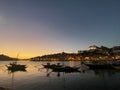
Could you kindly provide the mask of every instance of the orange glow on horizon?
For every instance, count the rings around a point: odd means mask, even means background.
[[[34,53],[30,52],[27,51],[25,52],[24,53],[20,51],[21,52],[15,52],[14,50],[12,51],[8,51],[2,50],[1,49],[0,54],[3,54],[13,58],[17,58],[17,54],[18,56],[18,58],[21,59],[27,59],[38,56],[44,55],[44,53],[38,53],[32,52]]]
[[[45,51],[47,50],[37,51],[38,50],[35,51],[34,49],[34,52],[27,50],[29,51],[21,51],[17,52],[17,50],[2,50],[1,49],[0,54],[3,54],[13,58],[26,59],[32,58],[33,57],[45,55],[57,53],[61,53],[58,51],[53,51],[51,50],[52,51],[49,50]]]

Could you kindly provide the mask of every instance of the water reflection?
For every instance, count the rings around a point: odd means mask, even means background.
[[[53,71],[50,69],[46,69],[41,65],[46,63],[48,62],[18,62],[21,64],[25,64],[28,66],[25,71],[17,70],[19,71],[8,71],[6,65],[10,62],[1,62],[0,65],[0,87],[11,89],[14,90],[78,90],[76,89],[86,90],[90,89],[95,90],[114,90],[112,89],[119,90],[120,88],[120,84],[119,86],[120,80],[120,71],[112,70],[98,70],[80,69],[80,72],[70,72],[72,73],[64,72],[58,72]],[[79,65],[79,62],[75,62],[77,61],[73,62],[72,61],[72,66],[77,65]],[[66,65],[69,65],[70,62],[65,62]],[[53,63],[58,63],[56,62],[50,62]],[[1,90],[3,89],[0,88],[0,89]]]
[[[82,71],[78,69],[81,68],[77,66],[77,68],[75,62],[73,61],[71,61],[67,63],[66,64],[65,60],[63,66],[61,62],[57,63],[59,62],[55,63],[51,64],[53,63],[42,64],[43,68],[40,68],[37,70],[41,71],[43,71],[39,69],[46,69],[46,74],[47,72],[46,76],[48,77],[51,75],[49,74],[56,73],[57,73],[57,76],[60,77],[61,75],[61,73],[66,73],[64,74],[71,73],[79,73]]]
[[[57,77],[60,77],[62,73],[66,74],[75,73],[81,73],[81,71],[71,72],[58,71],[54,71],[50,69],[46,69],[46,75],[48,78],[51,74],[52,76],[52,73],[55,73]],[[45,68],[44,67],[44,69],[45,69]]]
[[[96,69],[93,70],[95,75],[101,77],[108,76],[109,77],[114,75],[115,74],[116,74],[115,70],[103,70],[99,69],[95,70]]]
[[[19,73],[23,72],[27,72],[26,69],[7,69],[8,71],[8,75],[12,76],[11,77],[11,84],[10,88],[11,86],[10,90],[16,90],[14,89],[15,83],[15,73],[16,75],[18,71]]]
[[[27,70],[19,70],[9,69],[8,71],[9,73],[20,72],[27,72]]]

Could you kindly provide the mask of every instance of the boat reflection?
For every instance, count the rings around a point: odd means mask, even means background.
[[[49,77],[52,73],[56,74],[57,78],[58,77],[62,76],[60,75],[64,73],[64,74],[68,74],[79,73],[85,73],[86,70],[84,69],[80,69],[76,71],[71,71],[67,70],[69,71],[66,71],[62,70],[64,71],[58,70],[57,70],[46,68],[41,68],[47,71],[45,72],[47,77]],[[41,69],[40,71],[42,71]]]
[[[91,70],[93,71],[95,76],[104,77],[105,76],[109,77],[115,75],[117,73],[116,70],[112,70],[104,69],[106,70],[100,69],[93,69],[95,70]]]
[[[1,79],[0,83],[0,87],[7,88],[9,89],[7,90],[78,90],[76,89],[82,90],[86,90],[90,89],[95,90],[120,90],[120,85],[119,87],[120,80],[120,76],[119,78],[120,72],[120,71],[116,71],[115,69],[90,69],[85,66],[87,65],[81,65],[79,71],[77,72],[54,71],[53,69],[47,68],[43,68],[45,67],[41,65],[44,64],[46,65],[47,62],[27,62],[25,63],[21,62],[17,62],[22,65],[24,64],[27,65],[27,69],[26,67],[27,72],[23,70],[19,70],[15,71],[9,70],[8,69],[5,65],[9,64],[9,62],[7,62],[7,63],[1,64],[0,73],[0,77]],[[70,65],[69,62],[65,62],[65,65],[68,66],[73,67],[79,65],[77,64],[81,64],[78,62],[73,63],[72,61]],[[61,62],[51,62],[51,65],[56,64]],[[2,61],[1,63],[3,63]],[[0,90],[2,90],[1,88]],[[3,90],[5,90],[4,88]],[[11,73],[8,73],[9,72]]]
[[[48,64],[42,64],[44,68],[51,69],[53,70],[51,71],[58,72],[63,72],[68,73],[75,72],[79,72],[79,68],[81,67],[74,67],[76,66],[72,67],[67,65],[61,65],[60,63],[54,64],[46,63]]]
[[[61,63],[58,63],[54,64],[56,63],[50,64],[52,63],[42,64],[43,68],[40,68],[42,69],[46,69],[47,75],[45,76],[49,77],[51,73],[57,73],[57,76],[60,77],[61,75],[61,73],[66,73],[64,74],[71,73],[82,73],[80,72],[84,73],[87,69],[88,71],[88,67],[86,67],[86,65],[79,63],[75,63],[74,61],[70,61],[70,62],[67,63],[69,64],[65,64],[64,62],[63,66]],[[39,70],[40,70],[40,69],[39,69]]]
[[[9,89],[4,89],[7,90],[15,90],[14,85],[15,87],[15,74],[17,74],[17,72],[27,72],[27,70],[25,69],[8,69],[8,73],[11,77],[11,88]],[[1,90],[1,89],[0,88],[0,90]]]

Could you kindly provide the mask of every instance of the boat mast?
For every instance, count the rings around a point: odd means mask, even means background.
[[[19,53],[17,53],[17,61],[18,59]]]

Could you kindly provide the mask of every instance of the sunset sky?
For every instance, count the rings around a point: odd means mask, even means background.
[[[0,0],[0,54],[4,54],[9,56],[16,57],[17,53],[19,53],[21,59],[22,58],[27,58],[36,56],[40,56],[46,54],[56,53],[63,52],[76,52],[79,50],[83,50],[87,49],[90,45],[95,45],[99,46],[103,45],[109,47],[116,46],[120,45],[120,0]]]

